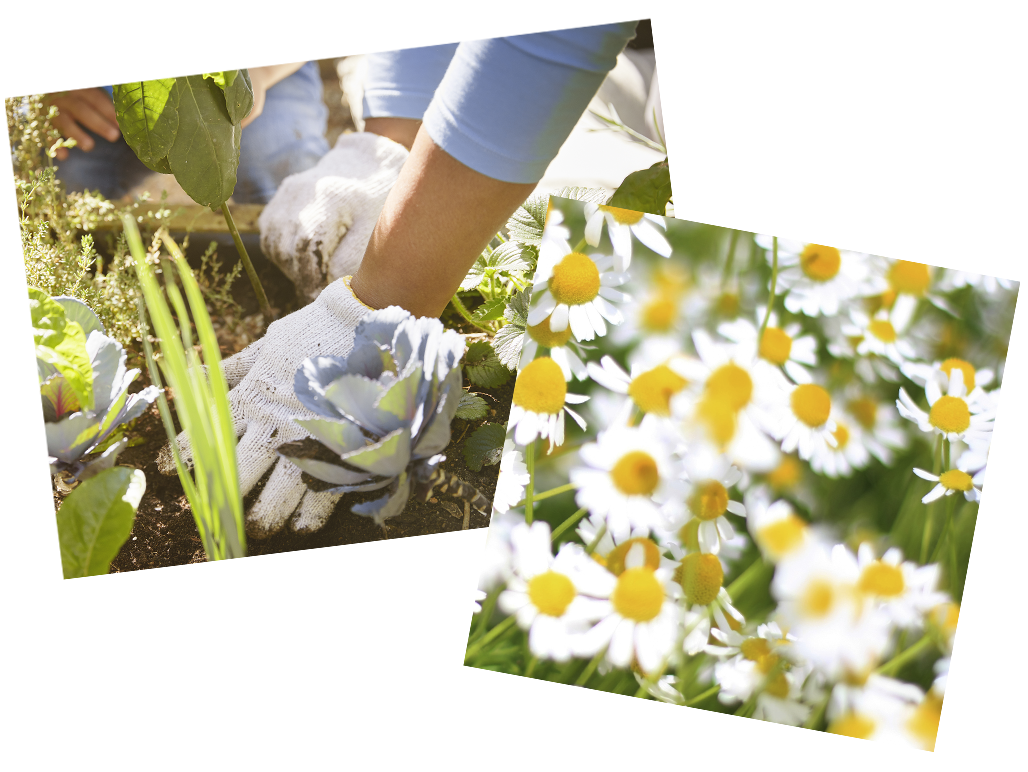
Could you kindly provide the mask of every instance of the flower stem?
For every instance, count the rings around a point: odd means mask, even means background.
[[[526,523],[530,525],[533,521],[535,469],[535,442],[533,438],[525,448],[525,457],[527,470],[530,477],[525,490],[525,515]]]
[[[503,620],[487,633],[480,639],[468,647],[465,657],[465,663],[477,655],[483,648],[509,631],[516,624],[516,616],[510,616]]]
[[[574,685],[579,686],[584,686],[592,676],[606,652],[607,647],[603,647],[590,661],[585,669],[576,680]]]
[[[493,330],[483,326],[474,321],[471,316],[470,313],[459,298],[456,292],[451,298],[451,304],[466,321],[473,326],[481,330],[490,334],[493,334]]]
[[[221,211],[232,237],[241,261],[256,295],[260,311],[264,319],[265,329],[274,319],[267,297],[242,241],[236,225],[226,202],[221,205]]]
[[[721,280],[721,286],[723,291],[727,282],[733,271],[735,254],[739,232],[733,228],[731,232],[727,254]]]
[[[554,541],[567,530],[575,525],[587,511],[587,509],[583,507],[578,510],[568,518],[552,532],[551,538],[551,542]]]
[[[719,692],[721,687],[719,683],[715,685],[684,703],[685,706],[690,707],[700,703]]]
[[[892,675],[903,666],[923,652],[929,646],[933,643],[932,637],[926,634],[909,647],[898,654],[874,671],[876,674],[887,675]]]
[[[580,253],[587,245],[587,240],[583,237],[575,246],[572,251],[574,253]]]
[[[764,319],[762,323],[758,337],[758,344],[761,339],[769,321],[775,299],[776,288],[778,268],[778,242],[777,237],[773,237],[773,250],[772,273],[770,283],[770,294],[767,308]]]
[[[575,484],[569,483],[534,495],[533,498],[535,502],[575,489]],[[523,506],[527,503],[524,499],[514,506],[517,507]]]
[[[923,566],[927,561],[933,522],[936,506],[936,502],[934,501],[925,509],[925,520],[922,535],[920,557],[920,562]],[[933,474],[937,476],[942,472],[942,455],[943,437],[940,433],[937,438],[934,456],[933,467]]]
[[[607,527],[605,522],[590,544],[586,548],[586,554],[592,554],[600,541],[607,532]]]
[[[758,576],[762,573],[766,566],[766,564],[763,558],[758,558],[726,588],[726,591],[731,598],[735,599],[737,595],[749,586],[754,580]]]

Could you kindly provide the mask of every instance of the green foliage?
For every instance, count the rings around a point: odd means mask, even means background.
[[[609,205],[621,208],[646,212],[653,214],[664,215],[672,193],[668,161],[666,159],[646,169],[629,174],[611,197]]]
[[[520,359],[527,327],[527,317],[530,292],[515,292],[510,298],[504,312],[506,323],[497,333],[493,341],[494,350],[500,362],[510,370],[515,370]]]
[[[63,377],[63,381],[73,391],[79,405],[91,410],[94,404],[93,387],[93,371],[86,349],[86,335],[80,323],[67,319],[64,307],[40,290],[30,286],[29,292],[32,323],[37,359],[55,368]]]
[[[499,361],[491,344],[486,341],[476,341],[469,346],[465,358],[465,371],[469,380],[476,385],[486,388],[494,388],[504,384],[511,376],[510,371]]]
[[[464,390],[454,416],[464,420],[478,420],[485,417],[488,411],[485,400],[481,396]]]
[[[465,461],[469,469],[476,472],[481,471],[483,465],[493,465],[499,463],[506,432],[504,427],[500,424],[484,423],[473,432],[465,442],[463,451]]]
[[[62,503],[57,513],[57,520],[64,579],[109,573],[110,564],[130,534],[135,513],[146,486],[145,474],[140,470],[123,467],[112,467],[81,483]]]

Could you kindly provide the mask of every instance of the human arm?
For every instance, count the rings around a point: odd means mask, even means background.
[[[240,48],[247,62],[247,68],[254,91],[254,107],[243,121],[244,128],[259,115],[264,108],[264,95],[268,88],[296,72],[325,44],[340,19],[336,16],[282,16],[264,20],[253,31],[240,38]]]

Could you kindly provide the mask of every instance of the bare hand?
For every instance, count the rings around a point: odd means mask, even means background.
[[[248,71],[253,91],[253,106],[251,112],[241,121],[240,125],[243,129],[247,126],[261,114],[265,103],[267,90],[277,83],[293,74],[303,66],[305,62],[249,68]]]
[[[90,130],[111,142],[116,142],[121,135],[112,98],[101,88],[88,88],[74,91],[61,92],[47,96],[45,103],[57,106],[59,113],[53,124],[65,139],[75,139],[78,147],[87,153],[95,147],[95,141],[86,130]],[[68,153],[66,148],[57,148],[56,156],[58,160],[66,160]]]

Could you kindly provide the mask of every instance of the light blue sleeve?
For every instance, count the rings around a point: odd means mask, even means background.
[[[616,57],[634,35],[637,21],[460,43],[424,116],[424,125],[433,141],[457,160],[483,174],[506,182],[531,183],[539,181],[616,61]]]
[[[367,56],[367,73],[364,86],[363,117],[394,117],[421,120],[425,114],[434,95],[459,45],[455,44],[415,48],[398,51],[372,54]]]

